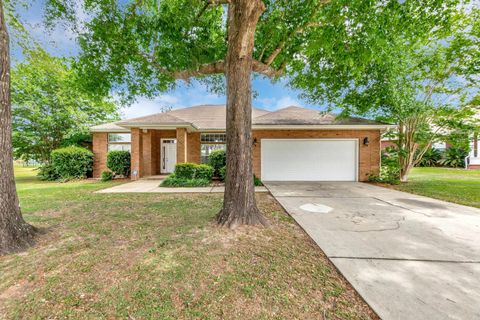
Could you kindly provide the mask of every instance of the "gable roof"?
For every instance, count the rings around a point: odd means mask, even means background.
[[[295,106],[291,106],[254,118],[253,122],[254,125],[384,125],[386,124],[372,120],[352,117],[340,118],[336,115],[331,113],[323,113],[316,110],[302,108]]]
[[[124,120],[112,123],[91,127],[91,132],[106,132],[110,129],[127,130],[130,128],[152,128],[163,129],[181,127],[194,131],[225,130],[226,126],[226,105],[201,105],[192,107],[174,110],[142,117]],[[270,128],[311,127],[326,126],[330,128],[334,126],[343,127],[363,127],[385,129],[392,126],[387,124],[367,119],[350,117],[346,118],[338,118],[335,114],[327,113],[322,113],[318,111],[294,106],[290,106],[273,112],[256,108],[252,108],[252,124],[253,128],[267,127]]]

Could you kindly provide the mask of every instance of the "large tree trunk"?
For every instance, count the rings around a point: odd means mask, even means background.
[[[12,143],[12,124],[10,94],[10,64],[9,41],[3,8],[3,1],[0,0],[0,254],[4,254],[21,250],[27,247],[32,243],[33,239],[34,228],[25,222],[22,217],[19,206],[14,177],[13,166]]]
[[[251,78],[255,30],[259,17],[266,8],[261,0],[232,0],[229,6],[228,13],[228,49],[226,61],[227,96],[227,116],[226,123],[227,145],[227,170],[223,209],[217,216],[218,223],[233,229],[240,225],[267,224],[267,220],[263,217],[256,204],[253,179],[252,158],[252,142],[251,125],[252,105]]]

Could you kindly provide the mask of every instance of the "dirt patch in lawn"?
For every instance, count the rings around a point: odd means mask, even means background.
[[[218,194],[167,195],[163,194],[95,194],[91,191],[77,191],[83,193],[81,197],[64,200],[58,208],[34,212],[28,215],[27,220],[42,221],[42,226],[50,228],[48,234],[42,235],[35,247],[24,253],[0,257],[0,318],[74,318],[189,319],[193,318],[210,319],[378,319],[374,313],[337,271],[322,252],[283,210],[269,194],[257,194],[259,206],[271,223],[269,228],[241,227],[234,231],[215,226],[215,215],[220,209],[223,196]]]

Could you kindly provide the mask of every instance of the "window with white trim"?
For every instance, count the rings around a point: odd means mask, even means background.
[[[108,151],[127,151],[131,152],[131,134],[129,133],[109,133],[108,136]]]
[[[208,163],[208,159],[211,153],[215,150],[226,150],[226,133],[201,133],[201,148],[200,152],[201,156],[201,163],[205,164]]]

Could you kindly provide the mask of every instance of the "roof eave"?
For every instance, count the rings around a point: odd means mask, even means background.
[[[265,124],[260,124],[256,125],[252,125],[252,129],[262,129],[285,130],[310,130],[314,129],[319,130],[326,130],[330,129],[337,130],[343,129],[344,130],[356,130],[360,129],[381,130],[386,130],[390,129],[397,128],[397,125],[382,124],[368,125],[335,125],[331,124],[319,125],[287,125]]]

